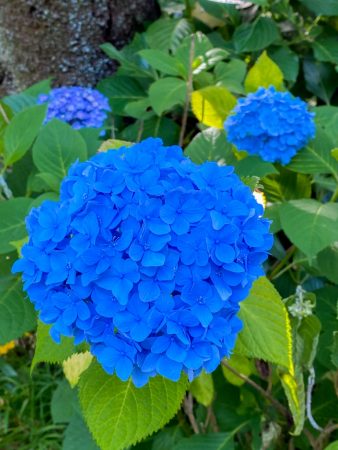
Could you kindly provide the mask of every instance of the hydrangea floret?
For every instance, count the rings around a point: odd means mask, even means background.
[[[51,336],[58,343],[62,335],[75,337],[75,343],[86,341],[106,372],[126,381],[131,376],[136,386],[142,386],[157,373],[176,382],[184,371],[192,379],[204,369],[208,372],[215,370],[223,357],[229,357],[242,324],[237,316],[240,301],[246,298],[254,280],[263,273],[262,266],[272,245],[272,236],[269,232],[269,221],[262,218],[263,207],[257,203],[248,186],[243,184],[231,166],[220,166],[213,162],[196,165],[183,155],[179,146],[164,147],[160,139],[150,138],[132,146],[97,154],[88,161],[74,163],[62,184],[59,202],[46,201],[38,208],[33,209],[26,220],[30,240],[22,249],[23,257],[14,264],[13,272],[23,272],[24,288],[40,314],[40,320],[51,325]]]
[[[52,89],[49,94],[40,94],[37,100],[38,104],[48,103],[46,122],[56,118],[71,125],[75,129],[87,128],[89,127],[98,128],[102,127],[111,109],[107,98],[97,90],[90,88],[75,86],[63,87]]]
[[[274,163],[278,162],[284,165],[288,164],[298,151],[306,145],[315,135],[314,113],[308,111],[307,104],[298,97],[294,97],[288,92],[279,92],[272,86],[267,89],[261,87],[254,93],[240,99],[232,112],[225,122],[224,126],[227,133],[227,139],[240,150],[244,150],[253,155],[259,155],[263,160]]]

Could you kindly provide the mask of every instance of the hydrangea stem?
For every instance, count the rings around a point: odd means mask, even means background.
[[[241,379],[251,386],[256,390],[263,396],[271,403],[272,403],[279,412],[290,422],[292,422],[292,419],[290,414],[287,408],[286,408],[278,401],[274,398],[272,396],[269,392],[266,391],[260,386],[248,377],[243,374],[239,372],[228,364],[225,360],[222,360],[222,365],[239,378]]]

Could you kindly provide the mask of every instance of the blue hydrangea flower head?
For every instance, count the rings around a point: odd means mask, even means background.
[[[298,97],[294,97],[288,92],[279,92],[272,86],[267,89],[261,87],[254,93],[248,95],[244,98],[239,99],[231,115],[226,120],[224,125],[228,140],[240,150],[244,150],[253,155],[258,155],[264,160],[270,162],[278,162],[284,165],[288,164],[294,155],[315,136],[314,113],[307,111],[307,104]]]
[[[38,104],[48,103],[46,122],[50,121],[51,119],[56,118],[69,124],[75,129],[78,129],[91,127],[98,128],[102,127],[110,109],[109,103],[107,98],[97,90],[90,88],[75,86],[63,87],[52,89],[49,94],[41,94],[37,99]]]
[[[198,166],[185,157],[178,146],[165,147],[160,139],[149,138],[138,144],[97,154],[88,161],[75,163],[62,183],[59,202],[46,201],[38,208],[33,209],[26,220],[30,241],[22,248],[22,258],[13,265],[13,272],[23,272],[24,287],[44,323],[51,324],[51,335],[57,343],[62,336],[74,336],[76,344],[85,340],[106,372],[126,381],[131,376],[136,386],[142,386],[152,377],[158,374],[177,381],[184,371],[192,379],[204,369],[208,372],[215,370],[222,358],[230,355],[242,324],[237,316],[240,301],[247,296],[254,280],[263,274],[262,267],[272,243],[268,220],[262,218],[263,209],[230,167],[208,162]]]

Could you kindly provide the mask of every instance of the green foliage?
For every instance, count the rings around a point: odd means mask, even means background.
[[[56,199],[61,181],[74,161],[153,136],[160,136],[167,145],[182,144],[186,155],[199,165],[208,160],[235,166],[235,171],[252,190],[263,190],[267,203],[264,215],[271,219],[275,242],[264,268],[267,276],[259,279],[241,305],[240,315],[244,324],[232,356],[225,361],[231,370],[223,366],[212,374],[203,373],[188,385],[185,379],[176,384],[157,377],[141,390],[104,373],[84,346],[77,348],[69,337],[57,344],[50,338],[48,326],[38,322],[32,379],[28,378],[30,348],[0,358],[0,398],[4,400],[4,413],[0,412],[0,447],[9,448],[114,450],[131,446],[136,450],[227,449],[294,448],[308,450],[314,446],[303,426],[313,435],[317,448],[338,438],[336,433],[325,435],[313,428],[306,410],[308,378],[315,368],[317,376],[312,401],[312,416],[323,428],[338,420],[334,387],[338,362],[337,306],[338,176],[337,136],[338,116],[336,85],[338,57],[336,39],[338,10],[336,0],[252,0],[248,7],[212,0],[162,1],[163,15],[121,50],[107,43],[100,46],[106,55],[118,63],[118,71],[98,83],[98,89],[109,98],[113,118],[106,129],[85,129],[77,131],[57,120],[44,124],[46,106],[36,106],[37,95],[50,91],[51,80],[45,80],[21,92],[2,98],[0,121],[0,346],[34,329],[36,322],[35,311],[21,290],[21,282],[10,274],[11,267],[26,238],[24,219],[31,207],[39,205],[45,199]],[[265,162],[255,156],[249,156],[227,142],[223,124],[240,97],[268,85],[287,90],[309,102],[316,116],[316,137],[284,167]],[[195,418],[199,434],[192,436],[191,413]],[[189,405],[190,394],[179,409],[187,388],[195,400]],[[61,371],[55,364],[62,365],[67,380],[61,381]],[[303,290],[304,304],[299,303],[299,285]]]
[[[49,333],[50,327],[40,321],[38,323],[36,338],[36,344],[34,356],[32,363],[31,370],[33,370],[36,365],[41,362],[56,363],[61,363],[69,357],[75,352],[75,347],[72,338],[64,337],[61,338],[61,343],[59,344],[55,343],[52,339]]]
[[[36,322],[36,317],[33,305],[26,299],[22,289],[22,282],[19,277],[8,276],[6,277],[1,277],[0,292],[0,345],[6,344],[7,342],[20,337],[26,332],[34,329]]]
[[[122,383],[116,376],[107,375],[99,365],[93,363],[89,369],[82,375],[79,388],[79,395],[84,416],[93,435],[102,450],[119,450],[136,443],[141,439],[151,434],[159,429],[169,421],[177,411],[182,401],[187,385],[185,376],[178,382],[169,381],[159,376],[151,379],[147,385],[142,388],[135,388],[131,380]]]
[[[241,307],[239,315],[243,322],[243,328],[239,335],[234,352],[235,354],[262,359],[271,362],[284,366],[292,373],[294,369],[291,355],[292,349],[292,341],[290,324],[287,312],[280,296],[274,287],[266,278],[262,277],[255,282],[246,300],[241,303]]]

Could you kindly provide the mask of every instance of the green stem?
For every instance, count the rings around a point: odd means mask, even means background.
[[[272,280],[274,280],[278,278],[283,274],[293,267],[297,265],[308,261],[308,259],[307,258],[303,258],[292,262],[286,266],[276,274],[273,276],[268,277]]]
[[[333,194],[332,195],[332,196],[330,200],[330,202],[335,202],[338,198],[338,185],[337,187]]]
[[[285,265],[289,260],[296,250],[295,246],[293,244],[286,252],[286,253],[283,259],[274,267],[273,267],[271,272],[268,278],[271,279],[273,279]]]

